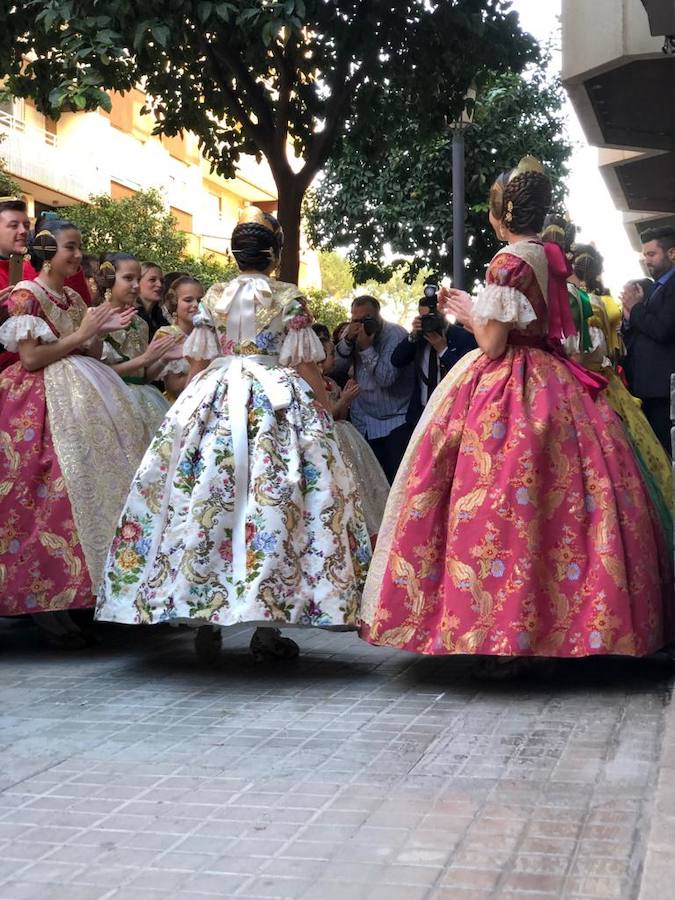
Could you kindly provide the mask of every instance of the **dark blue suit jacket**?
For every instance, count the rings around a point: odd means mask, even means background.
[[[478,347],[472,333],[458,325],[449,325],[446,332],[447,349],[439,356],[440,374],[442,379],[464,354]],[[394,367],[405,367],[416,360],[418,349],[425,346],[424,338],[414,342],[409,341],[407,337],[397,345],[392,353],[391,362]],[[415,365],[415,382],[406,417],[408,423],[414,427],[422,414],[424,408],[421,399],[421,380],[419,367]]]

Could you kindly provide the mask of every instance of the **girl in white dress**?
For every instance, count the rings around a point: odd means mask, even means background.
[[[270,278],[281,253],[282,231],[273,217],[251,208],[232,235],[232,248],[242,273],[229,284],[216,284],[206,293],[184,352],[193,362],[194,376],[167,415],[137,473],[108,558],[105,582],[97,610],[98,619],[131,624],[153,624],[170,621],[213,626],[253,623],[274,627],[258,629],[251,646],[256,656],[296,656],[298,647],[273,626],[298,625],[341,628],[358,625],[361,593],[371,549],[353,479],[340,453],[318,363],[325,356],[298,288]],[[218,647],[221,629],[201,631],[201,649]]]

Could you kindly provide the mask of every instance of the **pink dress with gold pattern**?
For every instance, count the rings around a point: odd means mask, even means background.
[[[512,324],[511,337],[504,356],[492,361],[479,350],[465,356],[437,388],[416,430],[391,491],[364,594],[362,637],[373,643],[425,654],[479,654],[513,656],[578,657],[597,654],[647,655],[673,637],[663,598],[671,598],[672,574],[664,538],[620,421],[601,393],[595,401],[562,358],[547,350],[547,259],[541,244],[524,241],[497,255],[489,268],[486,288],[476,302],[474,316]]]
[[[0,616],[92,606],[103,571],[105,557],[135,469],[150,439],[143,422],[137,420],[137,407],[122,380],[99,360],[75,353],[31,373],[18,361],[0,373]],[[0,329],[0,341],[16,354],[21,340],[30,339],[45,344],[75,332],[88,308],[78,294],[66,287],[63,295],[53,294],[38,282],[20,282],[6,302],[10,316]]]

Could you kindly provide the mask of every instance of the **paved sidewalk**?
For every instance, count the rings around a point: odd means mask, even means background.
[[[477,681],[465,660],[421,658],[368,647],[352,635],[295,631],[303,656],[293,664],[255,665],[247,654],[248,630],[229,631],[223,659],[216,668],[201,668],[193,656],[190,634],[174,630],[108,629],[106,646],[91,653],[63,655],[40,648],[29,625],[0,620],[0,900],[206,900],[213,897],[298,898],[310,900],[483,900],[487,898],[637,898],[658,770],[670,671],[648,662],[591,661],[566,664],[555,678],[495,684]]]

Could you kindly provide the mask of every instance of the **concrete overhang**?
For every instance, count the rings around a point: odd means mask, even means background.
[[[663,34],[657,29],[669,26],[671,17],[675,19],[675,0],[562,0],[563,58],[562,78],[589,142],[601,148],[600,169],[618,208],[624,211],[628,233],[633,244],[639,245],[639,230],[647,225],[675,219],[675,57],[663,54]]]

